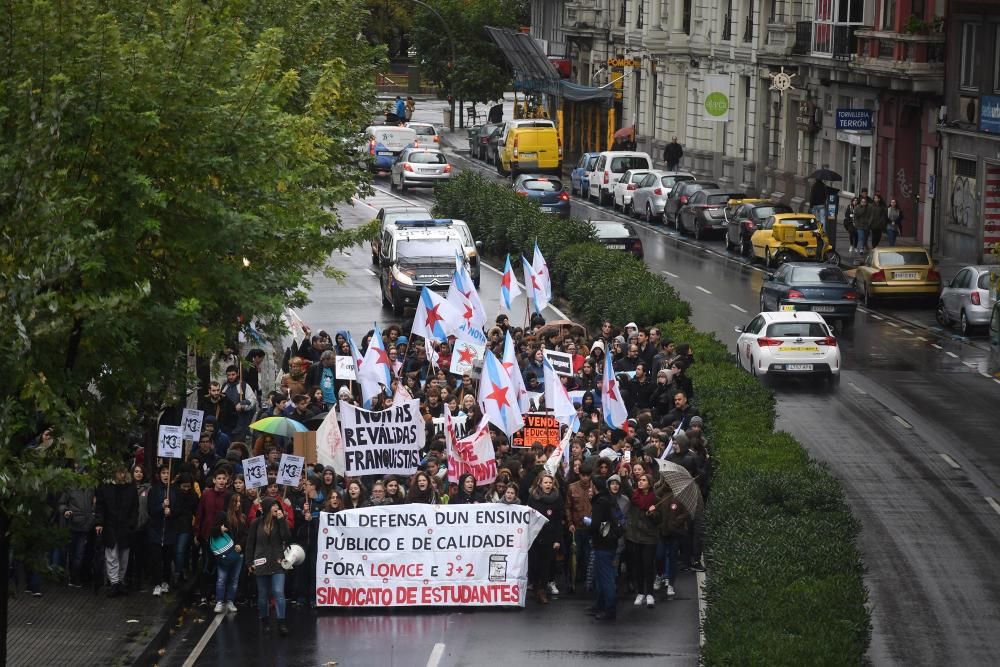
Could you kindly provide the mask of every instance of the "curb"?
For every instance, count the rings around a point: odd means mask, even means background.
[[[180,590],[174,601],[164,608],[162,616],[163,623],[160,628],[149,641],[144,649],[134,661],[133,665],[141,667],[156,665],[160,656],[158,651],[167,644],[175,625],[173,619],[177,618],[192,596],[195,581],[193,577],[189,583]]]

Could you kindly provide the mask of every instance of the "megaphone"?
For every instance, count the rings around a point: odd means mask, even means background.
[[[284,550],[284,558],[279,562],[284,569],[289,570],[293,569],[297,565],[302,564],[305,560],[306,555],[304,549],[299,544],[291,544]]]

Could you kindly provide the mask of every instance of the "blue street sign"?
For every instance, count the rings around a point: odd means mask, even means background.
[[[861,132],[871,132],[874,128],[874,111],[866,109],[837,109],[835,114],[837,130],[847,130]]]
[[[1000,96],[991,96],[985,95],[980,97],[980,131],[996,134],[1000,134]]]

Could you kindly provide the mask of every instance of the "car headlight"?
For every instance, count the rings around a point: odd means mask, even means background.
[[[404,285],[412,286],[413,282],[414,272],[407,270],[403,270],[395,269],[393,272],[393,276],[396,281]]]

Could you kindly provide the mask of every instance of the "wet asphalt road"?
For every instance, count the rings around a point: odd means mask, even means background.
[[[840,334],[844,368],[841,386],[833,393],[805,381],[777,384],[778,427],[792,433],[842,481],[848,501],[862,526],[861,547],[867,569],[874,629],[869,658],[875,665],[995,665],[1000,650],[1000,506],[988,501],[1000,498],[1000,380],[995,379],[1000,363],[983,338],[965,340],[935,328],[929,308],[881,308],[871,311],[860,309],[854,329]],[[541,611],[530,605],[522,612],[495,611],[422,613],[408,612],[371,616],[327,612],[294,620],[292,635],[279,650],[276,639],[257,639],[248,610],[221,625],[197,665],[217,664],[226,656],[242,655],[256,664],[373,664],[426,665],[435,643],[446,643],[442,666],[542,658],[556,664],[620,657],[630,664],[694,664],[697,655],[696,606],[691,598],[687,611],[656,619],[643,615],[639,624],[619,622],[613,631],[597,634],[581,611],[584,601],[560,601]],[[673,231],[636,222],[650,269],[665,276],[692,305],[694,325],[713,332],[733,350],[734,328],[756,315],[763,271],[727,254],[720,241],[697,242],[680,239]],[[348,326],[355,333],[392,320],[380,307],[368,249],[363,247],[331,262],[348,273],[342,286],[317,277],[312,304],[300,313],[313,328]],[[484,269],[482,293],[488,312],[497,308],[497,275]],[[621,218],[614,213],[583,202],[574,202],[574,216],[595,219]],[[342,212],[348,226],[373,216],[375,211],[361,204]],[[379,179],[373,207],[390,198],[387,181]],[[432,194],[417,190],[405,198],[429,206]],[[458,166],[486,169],[458,154]],[[694,598],[694,579],[690,579],[681,597]],[[670,614],[663,604],[652,614]],[[613,646],[612,654],[590,654]]]

